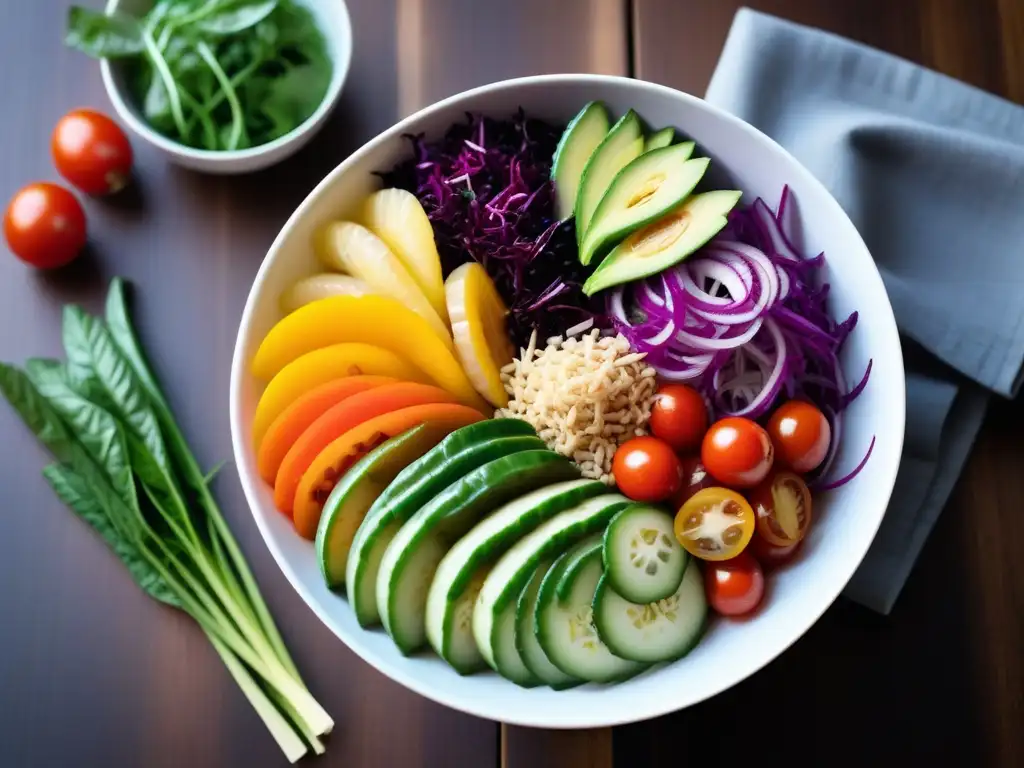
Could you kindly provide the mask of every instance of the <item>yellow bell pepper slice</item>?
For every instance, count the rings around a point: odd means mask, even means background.
[[[477,391],[495,407],[505,407],[508,403],[508,397],[500,377],[500,369],[513,360],[514,349],[506,330],[507,309],[485,269],[480,264],[473,262],[460,266],[451,273],[445,284],[447,302],[457,354],[468,377]]]
[[[432,382],[454,394],[463,402],[482,411],[486,410],[486,404],[480,399],[452,351],[438,336],[423,318],[397,301],[376,295],[358,297],[344,296],[329,297],[308,304],[281,319],[265,337],[253,358],[251,368],[253,375],[264,380],[271,379],[288,364],[305,353],[335,344],[357,342],[381,347],[392,352],[427,375]]]
[[[298,357],[283,367],[270,381],[259,399],[254,415],[252,428],[254,444],[258,445],[269,427],[286,408],[301,396],[319,386],[335,379],[351,376],[387,376],[399,381],[430,383],[431,379],[413,365],[390,350],[364,343],[340,343],[311,351]]]

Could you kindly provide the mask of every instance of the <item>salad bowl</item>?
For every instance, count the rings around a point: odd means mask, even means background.
[[[625,78],[585,75],[552,75],[509,80],[467,91],[425,108],[377,136],[328,174],[287,221],[264,259],[245,305],[234,354],[230,390],[230,416],[234,456],[253,516],[273,556],[300,597],[346,646],[382,673],[418,693],[450,707],[484,718],[528,726],[559,728],[601,727],[651,718],[692,705],[735,685],[764,666],[805,633],[836,599],[861,562],[880,525],[894,485],[904,438],[905,385],[900,343],[891,307],[870,253],[848,217],[826,188],[780,146],[751,126],[693,96],[661,86]],[[858,327],[843,349],[841,362],[849,380],[855,381],[872,360],[871,380],[846,413],[836,467],[841,475],[854,466],[874,439],[870,460],[852,481],[815,497],[815,522],[795,561],[773,576],[762,609],[745,620],[712,619],[700,644],[681,660],[656,666],[616,686],[587,684],[567,690],[519,687],[490,672],[462,676],[433,654],[402,655],[382,629],[361,629],[343,594],[326,588],[314,549],[275,508],[272,491],[261,482],[252,445],[252,417],[263,385],[250,373],[250,364],[263,337],[282,316],[277,297],[294,281],[315,271],[314,235],[327,221],[358,216],[357,203],[381,185],[374,172],[387,170],[410,154],[406,133],[438,137],[468,112],[506,118],[521,108],[532,116],[563,125],[587,102],[602,101],[615,115],[634,109],[648,124],[671,126],[697,144],[725,184],[742,191],[745,203],[760,197],[775,202],[787,184],[799,206],[796,246],[808,253],[826,252],[825,278],[831,283],[831,310],[839,318],[859,309]]]

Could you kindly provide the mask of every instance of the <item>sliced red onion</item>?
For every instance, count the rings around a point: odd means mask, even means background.
[[[801,258],[789,245],[783,235],[775,216],[760,197],[754,203],[754,220],[775,252],[779,257],[788,261],[798,262]]]
[[[846,484],[862,471],[873,451],[877,437],[873,435],[868,448],[865,454],[858,464],[852,470],[842,477],[836,480],[817,486],[817,489],[825,491],[834,489]]]
[[[744,333],[736,337],[727,339],[715,338],[704,338],[683,330],[679,330],[675,337],[677,341],[694,349],[707,351],[733,349],[749,342],[761,328],[763,318],[757,318]]]
[[[643,343],[655,347],[659,347],[667,343],[672,337],[676,328],[675,323],[670,319],[663,329],[653,336],[643,339]]]
[[[794,196],[790,187],[785,185],[780,198],[776,219],[779,225],[779,230],[786,243],[793,252],[800,255],[802,250],[798,246],[798,239],[795,235],[799,229],[798,212]]]
[[[764,320],[764,326],[772,337],[776,346],[774,367],[757,394],[744,408],[734,411],[729,415],[746,416],[752,418],[760,417],[771,407],[782,388],[787,368],[787,346],[784,336],[773,319],[769,317]]]
[[[616,320],[628,326],[630,325],[625,312],[624,301],[625,286],[620,285],[611,292],[608,302],[609,312]]]
[[[640,284],[641,289],[649,301],[655,305],[661,307],[665,307],[666,303],[665,298],[657,293],[651,286],[647,280],[643,280]]]
[[[828,406],[824,406],[822,410],[830,426],[830,444],[823,462],[815,471],[815,479],[810,483],[814,487],[818,487],[825,476],[827,476],[837,456],[842,436],[842,419],[840,414]]]

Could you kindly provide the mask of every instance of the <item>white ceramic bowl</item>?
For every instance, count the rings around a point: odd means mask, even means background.
[[[131,96],[124,77],[124,68],[119,62],[106,59],[101,60],[102,79],[108,95],[120,119],[138,136],[159,149],[174,163],[198,171],[217,174],[235,174],[251,172],[268,167],[292,155],[312,139],[327,119],[338,101],[349,69],[352,52],[352,34],[350,18],[344,0],[297,0],[312,11],[326,42],[333,66],[331,81],[321,104],[304,122],[287,134],[265,144],[241,150],[215,151],[192,148],[159,133],[149,126]],[[119,12],[141,17],[153,4],[153,0],[107,0],[106,13]]]
[[[530,726],[568,728],[605,726],[649,718],[686,707],[732,686],[761,668],[799,638],[835,600],[864,556],[883,517],[895,479],[903,440],[905,409],[904,370],[896,326],[883,285],[868,250],[847,216],[825,188],[786,151],[754,128],[696,98],[665,87],[629,79],[602,76],[558,75],[505,81],[459,94],[418,112],[369,142],[328,175],[290,218],[274,242],[258,274],[244,310],[233,361],[230,412],[235,459],[252,512],[271,552],[298,593],[333,632],[363,659],[398,682],[438,702],[486,718]],[[746,622],[715,621],[700,644],[685,658],[615,686],[588,685],[566,691],[520,688],[490,673],[461,677],[432,653],[404,659],[383,630],[365,631],[358,626],[346,600],[324,587],[311,543],[300,538],[272,504],[272,494],[257,476],[249,426],[262,385],[249,374],[249,362],[263,336],[279,318],[278,295],[292,281],[315,270],[310,236],[324,221],[352,214],[352,207],[380,184],[370,171],[386,169],[410,151],[401,134],[423,132],[434,138],[469,111],[506,117],[522,106],[530,115],[565,122],[589,100],[603,100],[617,116],[634,107],[651,126],[673,125],[695,139],[714,167],[725,168],[750,202],[756,195],[776,204],[784,184],[791,185],[802,214],[803,238],[809,252],[826,251],[834,312],[840,317],[861,309],[860,322],[847,345],[843,363],[849,378],[856,380],[871,357],[875,362],[869,385],[846,414],[843,449],[836,469],[844,471],[861,458],[873,434],[878,440],[868,466],[850,484],[815,499],[815,523],[798,560],[771,577],[766,605]]]

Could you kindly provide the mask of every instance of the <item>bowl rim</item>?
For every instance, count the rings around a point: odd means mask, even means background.
[[[740,665],[720,675],[716,682],[682,704],[670,697],[635,697],[628,706],[587,718],[568,713],[559,721],[503,712],[499,697],[480,697],[472,700],[441,687],[425,684],[402,659],[395,661],[379,658],[362,644],[349,642],[325,614],[286,559],[271,530],[254,510],[260,505],[255,474],[243,470],[246,449],[240,399],[243,378],[248,375],[245,345],[260,292],[275,256],[295,226],[334,182],[380,145],[411,131],[410,127],[436,113],[494,91],[522,86],[571,84],[624,85],[686,102],[738,127],[787,157],[802,183],[817,187],[834,207],[835,215],[846,219],[856,239],[856,244],[871,260],[869,280],[874,281],[885,306],[873,306],[892,341],[893,378],[899,378],[892,404],[898,409],[889,419],[894,425],[888,439],[894,441],[895,455],[900,458],[904,444],[906,403],[904,362],[895,319],[883,281],[865,243],[846,213],[821,181],[787,150],[751,124],[698,97],[666,86],[622,76],[566,73],[511,78],[460,92],[420,109],[372,138],[328,173],[308,194],[282,227],[267,252],[250,289],[241,318],[233,356],[229,388],[229,414],[233,454],[250,511],[267,546],[288,581],[317,618],[357,656],[383,675],[428,699],[466,714],[516,725],[557,730],[616,726],[643,721],[684,709],[723,693],[758,672],[806,634],[841,594],[874,541],[885,514],[884,508],[854,560],[852,569],[832,587],[815,594],[815,602],[797,628],[781,640],[772,636],[766,651],[754,662]],[[898,458],[877,478],[887,486],[881,497],[888,508],[900,463]]]
[[[184,158],[206,162],[220,162],[243,161],[264,156],[289,145],[316,128],[339,99],[351,65],[353,46],[351,17],[345,0],[333,0],[330,4],[338,15],[340,31],[320,29],[325,38],[337,38],[342,55],[342,60],[332,60],[333,67],[331,80],[319,105],[303,122],[284,135],[264,144],[239,150],[210,150],[191,147],[158,132],[137,116],[129,98],[123,94],[114,77],[114,62],[107,58],[100,59],[101,77],[107,94],[120,118],[139,136],[151,144],[171,154]],[[108,0],[103,12],[109,14],[117,11],[124,0]]]

